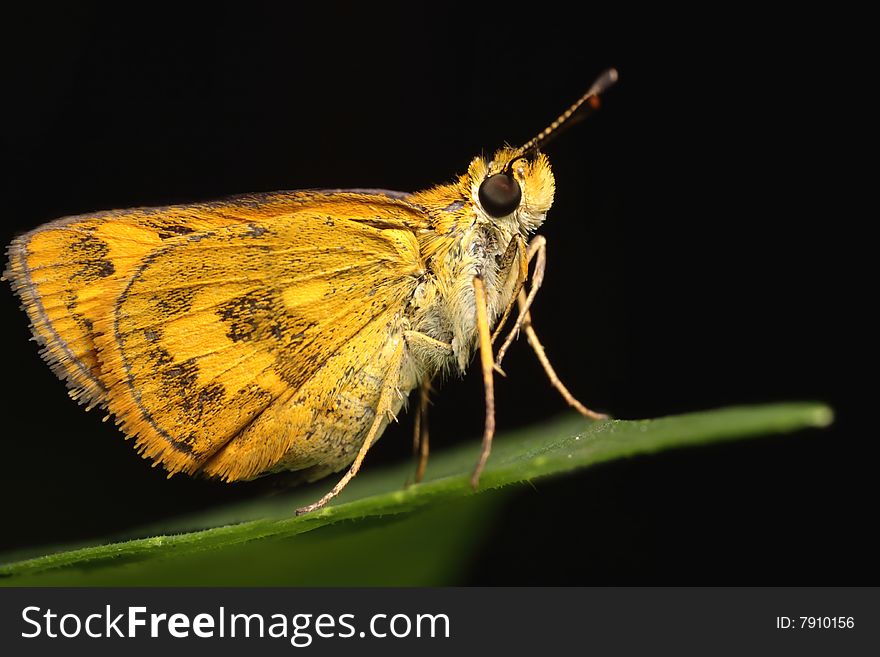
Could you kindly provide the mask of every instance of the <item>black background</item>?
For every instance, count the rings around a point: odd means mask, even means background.
[[[867,265],[861,254],[868,215],[851,200],[861,180],[850,168],[851,154],[864,148],[855,127],[859,39],[852,18],[795,14],[658,12],[613,16],[587,5],[584,19],[548,5],[524,10],[509,4],[396,6],[322,4],[322,8],[215,5],[201,13],[106,8],[49,10],[8,17],[4,77],[2,241],[53,218],[103,209],[212,199],[236,193],[314,187],[381,187],[412,191],[452,179],[476,153],[530,138],[582,92],[603,68],[616,66],[622,79],[597,114],[548,147],[559,191],[543,232],[549,242],[547,278],[536,305],[535,324],[564,381],[587,404],[622,418],[650,417],[738,403],[809,399],[833,404],[838,422],[826,431],[637,459],[524,489],[492,530],[465,583],[502,584],[860,584],[878,581],[868,532],[876,521],[876,492],[872,480],[876,437],[856,417],[863,404],[848,384],[868,367],[854,308],[874,301],[856,292]],[[0,294],[3,317],[2,540],[4,548],[88,538],[260,491],[253,485],[229,486],[177,477],[171,480],[142,460],[99,413],[84,414],[40,361],[15,298],[6,285]],[[539,421],[564,410],[523,343],[511,352],[497,391],[500,430]],[[443,385],[432,414],[433,446],[477,438],[483,420],[480,382],[475,375]],[[409,420],[387,431],[366,465],[409,458]]]

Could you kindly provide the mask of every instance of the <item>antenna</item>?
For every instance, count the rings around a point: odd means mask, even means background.
[[[599,107],[599,96],[610,87],[618,81],[618,73],[616,69],[612,68],[603,72],[595,81],[586,93],[582,96],[546,128],[520,148],[514,159],[525,157],[528,153],[536,151],[560,133],[562,127],[572,125],[587,115],[583,111],[577,118],[572,119],[585,104],[589,103],[588,107],[594,110]]]

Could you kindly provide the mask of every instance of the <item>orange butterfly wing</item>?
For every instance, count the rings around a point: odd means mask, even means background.
[[[102,213],[56,221],[14,241],[6,274],[21,297],[46,359],[71,388],[71,395],[91,405],[107,405],[128,436],[136,436],[139,450],[173,472],[199,470],[231,480],[249,478],[271,469],[300,469],[323,463],[336,470],[348,463],[366,426],[382,372],[382,359],[399,333],[402,314],[424,268],[415,234],[429,226],[425,212],[403,200],[378,192],[287,192],[245,197],[218,203]]]

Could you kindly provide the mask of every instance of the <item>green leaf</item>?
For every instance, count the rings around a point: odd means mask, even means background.
[[[447,584],[471,553],[470,544],[480,540],[493,514],[505,497],[503,492],[476,496],[467,483],[480,446],[469,444],[432,456],[426,481],[407,488],[402,485],[412,471],[412,463],[373,472],[367,467],[329,507],[297,518],[292,510],[317,498],[332,482],[328,480],[290,494],[219,509],[141,529],[135,535],[150,537],[68,549],[0,565],[0,585],[260,584]],[[570,417],[498,437],[481,482],[479,493],[547,476],[562,474],[614,459],[678,448],[829,425],[833,411],[818,403],[792,403],[722,409],[651,420],[589,422],[579,417]]]

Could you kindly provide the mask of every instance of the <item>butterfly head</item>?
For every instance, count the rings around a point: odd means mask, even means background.
[[[467,176],[471,197],[483,218],[494,223],[512,223],[513,227],[525,234],[533,233],[542,223],[553,201],[555,186],[553,174],[547,157],[542,153],[522,155],[520,149],[502,148],[497,151],[491,159],[477,157],[471,162]]]

